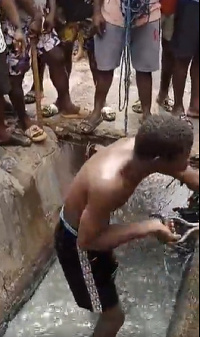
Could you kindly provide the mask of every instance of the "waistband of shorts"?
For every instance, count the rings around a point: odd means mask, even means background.
[[[74,237],[77,237],[78,236],[78,232],[65,220],[64,213],[64,206],[63,206],[60,213],[60,218],[66,230],[71,233]]]

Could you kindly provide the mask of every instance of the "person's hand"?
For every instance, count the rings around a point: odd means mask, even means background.
[[[15,49],[18,55],[23,55],[24,57],[25,53],[26,47],[26,42],[25,37],[21,29],[17,29],[15,32],[14,37],[14,41]]]
[[[43,28],[45,33],[51,33],[55,26],[55,19],[54,17],[51,13],[47,15],[44,22]]]
[[[30,38],[35,38],[41,35],[42,31],[42,17],[37,18],[33,19],[34,20],[30,23],[29,28],[29,34]]]
[[[106,30],[106,22],[102,14],[100,13],[96,13],[95,15],[94,13],[93,22],[95,33],[97,33],[100,37],[104,37],[103,36]]]
[[[161,243],[165,244],[174,243],[178,242],[181,238],[181,236],[176,234],[173,221],[172,220],[168,221],[166,221],[165,225],[159,220],[152,220],[152,221],[151,225],[155,236]]]

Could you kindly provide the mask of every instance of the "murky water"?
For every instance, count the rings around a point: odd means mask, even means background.
[[[181,264],[176,254],[167,258],[169,271],[169,275],[166,271],[164,264],[164,248],[155,241],[146,241],[134,242],[118,250],[119,259],[121,266],[117,280],[120,296],[127,315],[126,322],[118,337],[165,337],[177,290],[181,277]],[[41,337],[87,337],[91,336],[93,326],[96,320],[96,317],[82,310],[78,309],[74,301],[64,278],[59,264],[56,262],[34,296],[21,311],[16,318],[10,325],[4,337],[32,337],[36,336]],[[137,218],[142,218],[147,214],[161,211],[165,214],[170,212],[173,207],[184,205],[189,192],[184,188],[179,188],[175,182],[169,189],[165,189],[170,179],[157,175],[146,181],[141,185],[128,205],[116,213],[116,217],[120,221],[132,221]]]

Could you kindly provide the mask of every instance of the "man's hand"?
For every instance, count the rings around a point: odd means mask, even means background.
[[[54,15],[52,15],[51,13],[47,15],[45,19],[44,26],[43,26],[45,34],[46,33],[51,33],[55,26],[55,22]]]
[[[21,55],[25,55],[26,45],[25,37],[21,29],[17,29],[14,36],[14,41],[15,49],[17,53],[17,54]]]
[[[98,13],[94,14],[93,20],[94,30],[95,28],[95,33],[97,33],[100,37],[104,37],[103,36],[106,30],[106,22],[102,14],[101,13]]]
[[[35,38],[41,35],[42,31],[42,18],[36,18],[34,19],[33,19],[29,26],[29,34],[30,38]]]
[[[181,238],[181,236],[176,234],[174,229],[174,225],[171,220],[170,222],[163,225],[160,220],[152,220],[151,225],[152,231],[157,239],[162,243],[165,244],[174,243],[178,242]]]

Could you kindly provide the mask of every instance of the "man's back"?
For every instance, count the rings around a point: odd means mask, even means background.
[[[136,171],[135,180],[133,175],[133,186],[126,186],[123,177],[121,173],[128,162],[132,160],[133,156],[134,140],[133,138],[131,139],[122,139],[111,145],[109,147],[100,149],[94,156],[87,161],[75,178],[72,184],[67,197],[65,205],[65,216],[67,221],[77,228],[82,214],[90,199],[90,198],[94,198],[95,194],[99,198],[99,202],[101,202],[100,198],[104,198],[104,202],[110,203],[110,213],[124,204],[132,193],[141,180],[137,172]],[[109,218],[105,220],[109,220]]]

